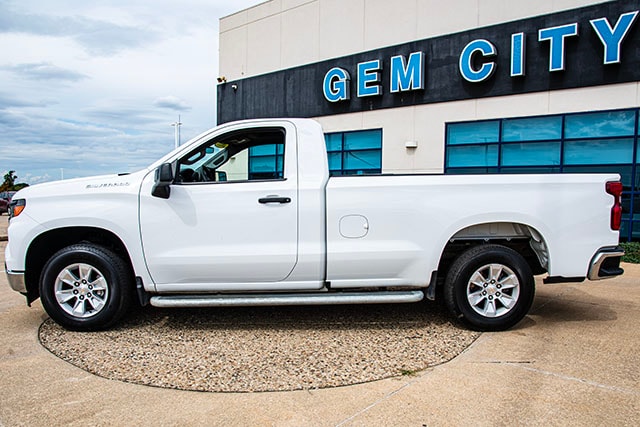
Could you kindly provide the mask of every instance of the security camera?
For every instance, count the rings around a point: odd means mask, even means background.
[[[227,80],[225,76],[221,76],[217,78],[217,82],[220,83],[226,83]]]

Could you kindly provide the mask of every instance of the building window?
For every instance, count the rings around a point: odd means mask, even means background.
[[[624,187],[623,198],[623,225],[621,231],[621,240],[640,240],[640,182],[639,109],[621,110],[519,118],[511,118],[446,124],[445,165],[445,174],[507,173],[564,173],[613,172],[621,175]]]
[[[249,180],[274,179],[279,179],[283,178],[284,164],[284,143],[272,144],[253,146],[249,148],[248,169]]]
[[[382,129],[324,134],[327,151],[329,166],[330,176],[373,174],[377,174],[381,173],[382,150]]]

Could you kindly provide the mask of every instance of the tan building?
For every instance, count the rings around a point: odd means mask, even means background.
[[[623,176],[625,220],[623,239],[640,238],[640,154],[638,144],[638,108],[640,101],[640,45],[639,0],[615,1],[560,0],[537,2],[526,0],[457,0],[450,2],[427,0],[272,0],[220,19],[220,75],[223,81],[218,85],[218,122],[257,117],[313,117],[321,123],[327,135],[330,167],[335,175],[373,173],[562,173],[615,170]]]

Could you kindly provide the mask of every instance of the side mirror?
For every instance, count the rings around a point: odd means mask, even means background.
[[[152,189],[152,195],[161,198],[168,199],[170,195],[170,186],[173,182],[174,177],[172,167],[170,163],[164,163],[157,168],[155,172],[155,183]]]

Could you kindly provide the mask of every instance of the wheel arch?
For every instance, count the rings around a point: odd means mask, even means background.
[[[42,271],[48,260],[61,249],[77,243],[86,242],[101,246],[109,249],[122,258],[128,266],[129,272],[133,278],[134,272],[131,256],[122,240],[114,233],[106,229],[95,227],[64,227],[46,231],[34,238],[27,251],[25,263],[25,281],[27,289],[27,299],[29,304],[39,298],[39,282]]]
[[[549,247],[542,234],[533,226],[517,222],[487,222],[463,227],[449,237],[442,251],[438,267],[438,277],[445,277],[453,261],[461,254],[472,247],[489,243],[498,244],[513,249],[524,257],[534,274],[542,274],[548,271],[549,265]]]

